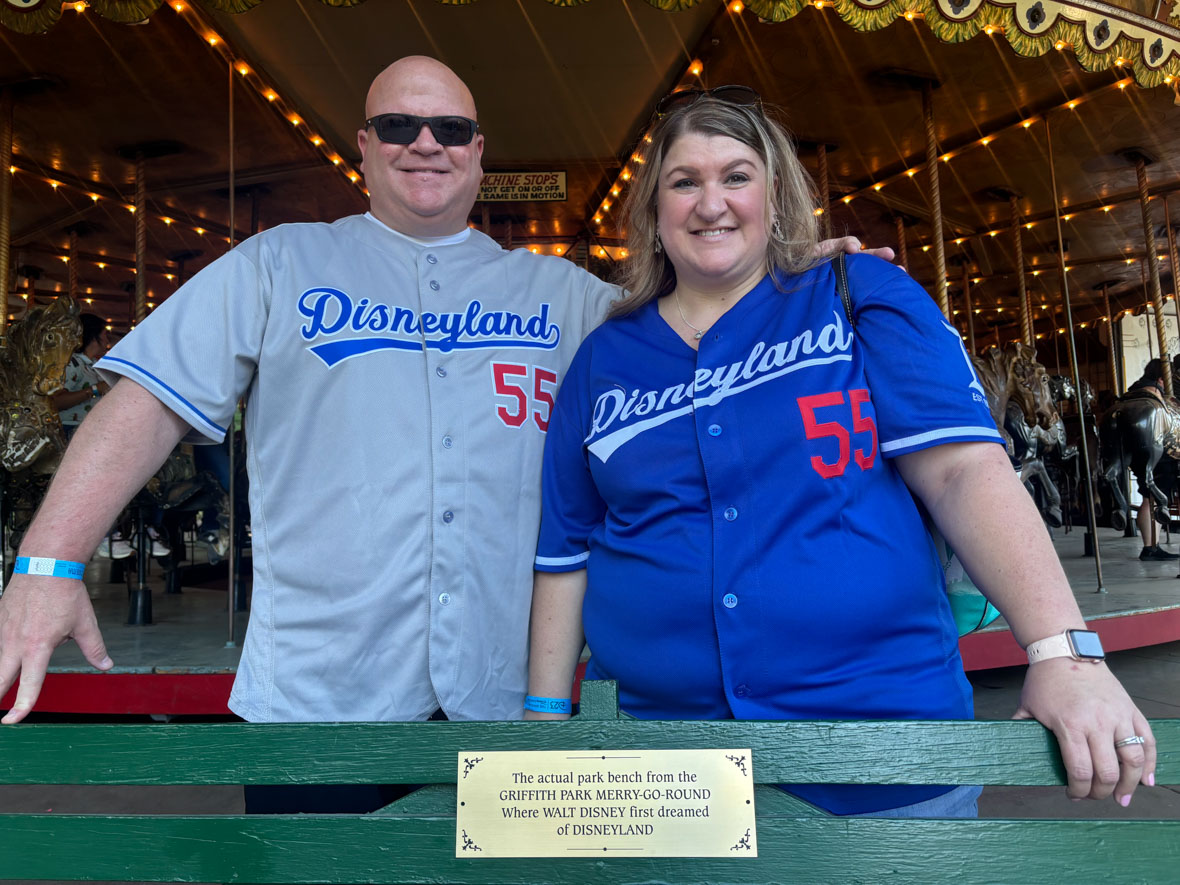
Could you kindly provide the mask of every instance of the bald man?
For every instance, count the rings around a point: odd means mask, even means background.
[[[239,397],[246,396],[254,579],[251,618],[229,706],[247,721],[420,721],[440,712],[453,720],[520,718],[525,687],[528,615],[539,508],[539,463],[553,397],[579,341],[599,322],[616,290],[564,259],[505,250],[466,224],[480,186],[483,143],[471,94],[455,73],[431,58],[411,57],[392,64],[373,81],[358,138],[372,211],[328,224],[283,224],[245,242],[194,277],[96,365],[115,386],[83,423],[20,550],[22,556],[85,564],[124,502],[150,477],[178,442],[220,443]],[[21,672],[17,701],[3,722],[22,720],[36,700],[53,647],[72,636],[94,667],[111,668],[84,585],[71,577],[23,573],[14,577],[0,604],[0,695]]]

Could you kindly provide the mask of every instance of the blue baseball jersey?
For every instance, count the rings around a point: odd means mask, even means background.
[[[941,573],[920,513],[890,457],[953,441],[1000,441],[980,384],[956,330],[945,322],[929,297],[902,271],[869,256],[848,260],[856,327],[850,330],[829,264],[774,284],[768,276],[716,322],[693,351],[660,316],[655,302],[600,327],[581,345],[560,391],[546,443],[542,519],[536,568],[545,571],[589,570],[583,624],[592,655],[586,677],[618,679],[623,708],[641,718],[839,719],[882,718],[964,719],[974,712]],[[946,788],[805,786],[795,792],[839,814],[920,802]]]

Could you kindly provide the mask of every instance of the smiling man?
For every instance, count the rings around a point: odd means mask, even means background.
[[[115,385],[84,422],[20,551],[22,555],[85,564],[121,506],[152,474],[178,441],[221,443],[239,397],[246,396],[254,570],[252,616],[229,706],[250,721],[356,721],[521,718],[525,685],[528,617],[538,518],[541,451],[557,386],[579,342],[601,319],[617,290],[564,259],[505,250],[466,224],[480,186],[483,142],[471,93],[453,72],[432,58],[410,57],[389,66],[371,85],[358,138],[372,211],[328,224],[285,224],[251,238],[195,276],[97,365]],[[20,673],[19,697],[4,722],[23,719],[36,700],[52,649],[71,636],[99,669],[111,667],[83,582],[69,577],[17,574],[0,603],[0,695]]]

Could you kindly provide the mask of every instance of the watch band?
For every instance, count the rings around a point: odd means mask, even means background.
[[[1103,660],[1102,656],[1084,656],[1078,654],[1069,634],[1073,632],[1092,634],[1096,642],[1098,636],[1091,631],[1073,630],[1066,630],[1059,634],[1031,643],[1026,649],[1030,665],[1042,661],[1060,657],[1069,657],[1081,662],[1099,663]],[[1098,651],[1100,655],[1102,650],[1099,646]]]
[[[1073,657],[1073,652],[1065,632],[1031,643],[1026,649],[1028,656],[1029,663],[1033,664],[1040,661],[1060,657]]]

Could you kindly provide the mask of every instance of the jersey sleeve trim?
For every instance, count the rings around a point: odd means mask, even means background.
[[[198,419],[198,424],[222,437],[227,433],[227,428],[220,426],[173,388],[145,369],[127,360],[121,358],[106,356],[101,362],[105,364],[118,364],[132,371],[126,373],[150,381],[152,385],[165,391],[192,416]],[[125,374],[116,368],[103,365],[99,367],[118,374]]]
[[[895,455],[947,442],[984,441],[1003,443],[1003,438],[996,429],[976,426],[963,426],[942,428],[898,439],[880,443],[880,450],[883,455]]]
[[[538,555],[535,559],[535,565],[539,571],[572,571],[581,567],[588,559],[591,554],[587,551],[577,555],[565,557],[546,557]]]

